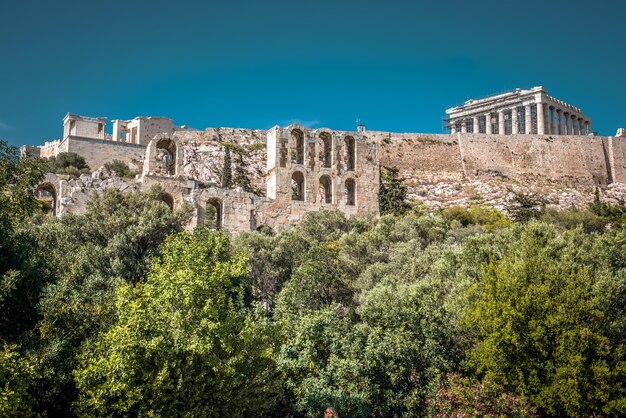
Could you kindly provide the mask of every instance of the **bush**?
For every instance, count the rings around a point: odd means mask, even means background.
[[[111,162],[107,162],[104,166],[107,170],[115,172],[118,176],[123,178],[130,179],[134,178],[137,173],[129,168],[128,164],[122,161],[118,160],[114,160]]]
[[[484,416],[529,417],[534,416],[535,412],[530,405],[527,399],[506,393],[502,387],[493,383],[490,379],[486,379],[482,382],[473,381],[458,374],[448,374],[433,399],[429,400],[429,406],[430,416],[437,417],[467,417]]]
[[[68,175],[73,178],[79,177],[82,174],[89,174],[91,171],[84,158],[76,153],[70,152],[61,152],[56,157],[54,156],[47,159],[45,168],[47,172],[57,174],[63,174]]]
[[[512,221],[502,213],[493,208],[482,205],[473,205],[467,208],[456,206],[451,207],[443,211],[442,215],[449,221],[457,220],[462,226],[477,225],[481,225],[488,231],[509,226],[512,224]]]

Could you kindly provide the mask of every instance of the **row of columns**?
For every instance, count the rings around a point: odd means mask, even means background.
[[[574,113],[569,112],[563,109],[543,103],[539,103],[537,106],[542,108],[542,112],[538,112],[538,121],[539,123],[540,113],[543,120],[544,134],[577,135],[585,135],[591,133],[591,121],[583,118]],[[545,121],[549,119],[549,123],[546,125]]]
[[[537,103],[536,118],[536,133],[541,135],[548,134],[575,135],[586,135],[591,133],[591,121],[570,112],[560,109],[555,106],[550,106],[546,103]],[[520,134],[518,115],[518,106],[508,109],[500,109],[496,112],[498,115],[498,134],[505,134],[505,112],[511,111],[511,134]],[[524,105],[524,134],[532,134],[532,104]],[[491,116],[494,112],[485,113],[485,134],[492,134],[493,132],[491,121]],[[474,115],[472,119],[474,134],[479,132],[480,115]],[[467,121],[470,119],[461,120],[461,133],[467,132]],[[457,130],[454,121],[451,128],[451,133],[456,133]]]

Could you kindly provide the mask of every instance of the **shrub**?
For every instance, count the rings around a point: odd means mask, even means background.
[[[126,178],[133,178],[137,173],[129,168],[128,164],[122,161],[118,160],[114,160],[111,162],[107,162],[104,166],[107,170],[114,171],[119,177]]]
[[[477,416],[492,417],[498,416],[515,417],[530,417],[536,414],[527,399],[506,393],[502,387],[493,383],[490,379],[486,379],[482,382],[476,381],[452,373],[447,375],[433,399],[429,400],[430,417],[473,417]]]
[[[47,159],[45,168],[47,172],[57,174],[63,174],[68,175],[73,178],[79,177],[82,174],[89,174],[91,171],[84,158],[76,153],[70,152],[61,152],[56,157],[54,156]]]

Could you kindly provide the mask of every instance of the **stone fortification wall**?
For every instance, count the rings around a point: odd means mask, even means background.
[[[109,140],[91,138],[73,137],[69,137],[62,140],[48,142],[43,146],[39,148],[38,156],[42,158],[49,158],[57,155],[62,152],[72,152],[81,155],[92,170],[96,171],[106,163],[115,160],[119,160],[141,168],[145,152],[145,146],[135,144],[116,142]]]
[[[405,178],[409,187],[415,187],[421,184],[433,184],[445,181],[461,181],[464,175],[457,137],[446,134],[410,134],[366,131],[365,137],[376,142],[379,146],[378,158],[382,166],[399,168],[401,177]]]
[[[558,135],[504,135],[466,134],[457,134],[465,175],[469,180],[486,174],[533,182],[541,182],[547,180],[557,181],[568,185],[588,188],[605,187],[609,184],[608,147],[608,138],[604,137]]]
[[[608,151],[611,170],[611,181],[618,183],[626,183],[626,137],[608,137]]]
[[[70,137],[63,140],[59,147],[59,152],[73,152],[83,156],[91,169],[95,171],[101,167],[106,163],[115,160],[119,160],[128,163],[132,163],[140,166],[145,154],[145,146],[136,144],[124,143],[107,140],[74,137]]]

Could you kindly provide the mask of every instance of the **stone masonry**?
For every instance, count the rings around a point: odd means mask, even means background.
[[[615,202],[626,199],[626,136],[621,128],[614,137],[590,136],[590,120],[577,109],[551,98],[540,87],[467,103],[461,108],[450,109],[452,134],[422,134],[367,131],[363,127],[351,133],[324,128],[312,129],[297,125],[261,130],[233,128],[208,128],[204,131],[177,126],[168,118],[140,117],[126,121],[114,121],[113,135],[104,134],[105,118],[90,118],[69,114],[64,118],[64,137],[40,147],[23,147],[30,155],[48,157],[64,151],[75,152],[84,157],[94,173],[75,179],[49,174],[38,189],[41,197],[49,202],[53,213],[83,212],[88,195],[110,188],[122,190],[142,190],[157,184],[165,191],[164,202],[174,209],[186,204],[192,207],[193,218],[189,226],[210,225],[234,234],[266,227],[277,229],[296,224],[306,212],[334,209],[362,218],[377,218],[380,167],[397,167],[409,189],[410,198],[430,208],[443,208],[458,205],[487,204],[503,210],[516,193],[531,193],[543,196],[550,204],[563,208],[588,204],[597,189],[605,200]],[[510,112],[504,128],[485,133],[485,120],[477,122],[471,112],[490,112],[494,106],[518,111],[516,120]],[[227,147],[231,154],[233,169],[245,173],[250,182],[246,191],[237,186],[221,187]],[[101,166],[113,160],[125,161],[137,174],[134,179],[121,179]],[[542,125],[531,110],[558,105],[556,130],[551,128],[552,122]],[[520,121],[522,110],[527,111],[527,100],[532,101],[530,116]],[[565,120],[580,122],[566,125]]]

